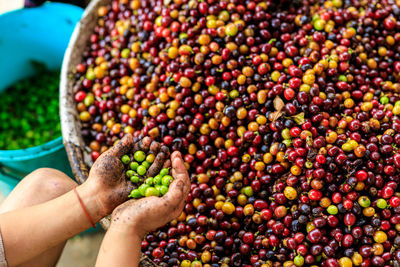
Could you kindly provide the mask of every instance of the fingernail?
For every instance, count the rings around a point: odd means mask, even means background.
[[[161,149],[161,151],[167,154],[169,151],[168,147],[166,146],[162,146]]]
[[[181,189],[185,188],[184,187],[184,185],[183,181],[179,180],[177,183],[177,187]]]

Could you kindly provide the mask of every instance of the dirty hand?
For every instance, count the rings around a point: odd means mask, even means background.
[[[89,176],[85,184],[92,188],[97,197],[101,211],[104,216],[110,214],[115,207],[127,200],[132,189],[132,183],[126,178],[124,165],[120,160],[123,155],[128,154],[132,154],[140,150],[146,153],[152,153],[156,156],[154,161],[146,173],[147,176],[153,176],[160,171],[164,164],[170,164],[166,161],[169,157],[169,152],[168,147],[160,145],[158,142],[152,141],[150,137],[146,137],[141,140],[134,140],[134,138],[131,134],[127,134],[114,146],[102,154],[95,162],[90,171]]]
[[[148,232],[156,229],[164,225],[173,219],[179,216],[185,204],[185,201],[190,190],[190,182],[188,173],[185,166],[180,152],[175,152],[171,155],[172,171],[172,175],[174,180],[170,186],[168,192],[162,197],[147,197],[137,200],[131,200],[124,203],[117,207],[113,212],[111,218],[111,227],[121,230],[127,230],[136,234],[141,238]]]

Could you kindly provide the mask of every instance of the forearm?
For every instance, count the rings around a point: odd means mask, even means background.
[[[16,265],[24,262],[55,246],[73,236],[91,227],[92,226],[84,212],[75,193],[71,191],[60,197],[42,204],[2,214],[0,214],[0,228],[2,235],[7,260],[10,265]],[[93,221],[97,222],[105,215],[98,211],[101,210],[95,195],[88,186],[84,184],[78,187],[77,190],[83,202]]]
[[[142,238],[140,234],[135,233],[134,229],[126,228],[115,227],[114,228],[112,224],[110,228],[107,232],[103,240],[96,263],[96,267],[105,267],[114,266],[125,267],[138,266],[140,258],[141,242]]]

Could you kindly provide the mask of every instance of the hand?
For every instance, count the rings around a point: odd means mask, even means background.
[[[97,197],[101,211],[99,212],[104,216],[110,214],[115,207],[127,200],[130,193],[133,188],[132,183],[126,178],[124,165],[120,160],[123,155],[128,154],[132,154],[139,150],[140,150],[146,153],[150,152],[156,155],[155,159],[145,175],[150,176],[154,176],[160,171],[164,164],[170,164],[166,161],[169,156],[169,149],[165,146],[161,146],[158,142],[152,141],[150,137],[146,137],[139,141],[136,141],[131,134],[127,134],[114,146],[102,154],[95,162],[90,171],[88,179],[85,183],[92,189]]]
[[[171,157],[172,167],[172,174],[174,181],[172,182],[168,191],[163,197],[147,197],[137,200],[131,200],[124,203],[117,207],[112,214],[111,219],[111,228],[114,228],[131,231],[138,235],[141,238],[148,232],[156,229],[164,225],[173,219],[179,216],[182,211],[185,204],[185,201],[190,190],[190,183],[189,176],[180,153],[181,152],[174,152]]]

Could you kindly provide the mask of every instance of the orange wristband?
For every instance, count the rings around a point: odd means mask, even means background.
[[[87,217],[90,223],[91,223],[94,228],[96,228],[96,225],[91,218],[84,205],[82,200],[81,199],[76,189],[76,188],[75,186],[74,191],[75,193],[83,210]]]

